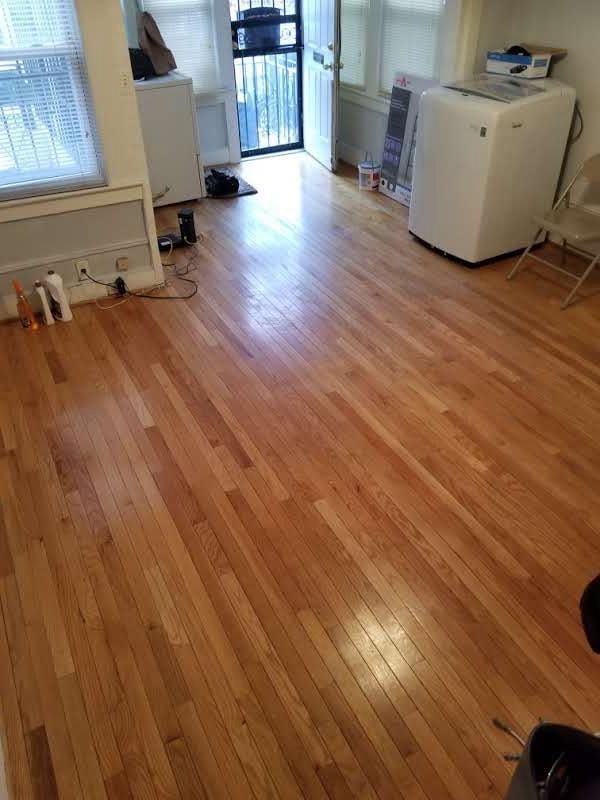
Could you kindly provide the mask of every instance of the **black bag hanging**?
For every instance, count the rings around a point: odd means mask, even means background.
[[[139,48],[129,48],[130,61],[134,80],[147,79],[157,76],[152,63],[152,62],[146,54]]]
[[[505,800],[600,800],[600,738],[581,730],[564,725],[543,723],[532,730],[512,780]]]

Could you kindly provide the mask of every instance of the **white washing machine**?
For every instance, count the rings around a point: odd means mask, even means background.
[[[469,81],[427,90],[421,95],[412,192],[409,216],[409,230],[421,240],[445,253],[475,265],[488,259],[525,248],[535,233],[534,215],[546,212],[553,204],[573,115],[575,99],[575,90],[553,79],[531,81],[499,76],[485,75]]]

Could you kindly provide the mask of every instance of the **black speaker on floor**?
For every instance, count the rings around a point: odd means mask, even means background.
[[[181,237],[184,243],[189,244],[197,243],[197,238],[195,229],[193,209],[188,208],[179,209],[178,216]]]
[[[197,243],[197,237],[195,227],[193,210],[189,208],[183,208],[178,211],[179,235],[175,233],[169,233],[158,236],[158,243],[159,251],[163,252],[170,251],[174,249]]]

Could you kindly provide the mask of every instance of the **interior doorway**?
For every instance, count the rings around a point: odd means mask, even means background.
[[[241,152],[242,158],[303,148],[302,33],[300,0],[230,0],[231,25]]]

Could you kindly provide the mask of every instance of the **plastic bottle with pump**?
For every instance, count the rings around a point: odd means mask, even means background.
[[[35,280],[35,290],[39,297],[42,309],[42,314],[43,320],[46,325],[53,325],[55,321],[50,308],[47,291],[40,280]]]
[[[52,313],[55,318],[64,322],[72,320],[73,317],[64,287],[62,277],[49,269],[48,274],[44,280],[44,285],[48,292],[49,298],[49,303]]]

